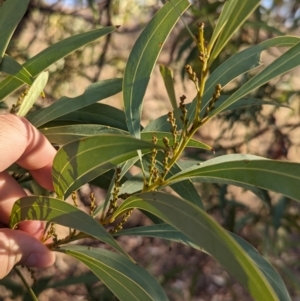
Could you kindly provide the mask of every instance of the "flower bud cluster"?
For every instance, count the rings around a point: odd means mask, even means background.
[[[217,84],[215,87],[215,92],[214,92],[212,97],[210,101],[209,101],[204,114],[203,118],[205,118],[208,114],[210,112],[215,108],[215,104],[216,102],[219,98],[220,97],[222,88],[220,84]]]
[[[12,104],[12,109],[11,107],[10,113],[15,114],[16,114],[25,96],[28,94],[29,88],[26,88],[24,92],[19,96],[17,101],[16,104]]]
[[[111,231],[109,232],[113,234],[123,229],[124,224],[125,224],[131,215],[133,210],[130,210],[126,212],[122,217],[122,219],[116,226],[113,230],[109,230]]]

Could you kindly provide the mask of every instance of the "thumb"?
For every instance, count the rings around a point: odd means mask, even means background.
[[[16,264],[20,264],[32,267],[46,267],[50,266],[54,263],[55,259],[55,254],[48,249],[44,244],[34,237],[27,233],[19,230],[15,230],[4,228],[0,229],[0,267],[1,265],[0,274],[0,279],[4,278],[11,270]]]

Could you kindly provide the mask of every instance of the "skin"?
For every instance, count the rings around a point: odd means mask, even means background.
[[[45,188],[53,191],[53,187],[51,174],[52,164],[56,151],[45,137],[25,119],[11,114],[0,115],[0,268],[0,279],[6,276],[16,264],[20,264],[32,267],[47,267],[52,265],[55,260],[55,255],[39,240],[43,237],[44,223],[37,221],[32,221],[20,222],[18,230],[13,230],[8,228],[9,218],[14,202],[18,199],[26,195],[25,191],[18,184],[5,170],[11,165],[15,163],[28,170],[38,183]]]

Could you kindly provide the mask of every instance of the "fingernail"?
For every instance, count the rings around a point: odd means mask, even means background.
[[[27,259],[24,263],[24,265],[34,267],[45,267],[49,266],[50,262],[49,254],[39,253],[32,253]]]

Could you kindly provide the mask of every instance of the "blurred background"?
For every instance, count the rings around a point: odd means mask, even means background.
[[[50,1],[32,0],[26,14],[18,27],[8,48],[8,54],[22,63],[47,47],[67,37],[103,26],[122,25],[117,31],[71,54],[49,68],[49,81],[45,90],[46,98],[37,100],[36,108],[46,106],[63,96],[73,97],[83,93],[89,84],[103,79],[122,77],[131,48],[144,27],[164,2],[156,0],[72,0]],[[300,162],[300,71],[298,67],[290,73],[275,79],[252,93],[251,97],[275,102],[275,106],[253,106],[223,113],[206,125],[197,133],[196,138],[212,146],[216,154],[187,148],[184,157],[196,160],[205,160],[214,156],[231,153],[248,153],[274,159]],[[199,190],[207,211],[227,229],[238,234],[257,248],[276,268],[284,280],[293,300],[300,300],[300,206],[296,201],[262,190],[251,192],[227,185],[199,184]],[[247,293],[221,266],[208,256],[185,246],[150,238],[123,237],[118,240],[134,258],[156,276],[167,292],[170,300],[207,301],[251,300]],[[300,35],[300,0],[263,0],[262,4],[230,42],[212,67],[211,71],[231,56],[243,49],[277,35]],[[84,266],[65,256],[59,256],[54,267],[35,271],[33,286],[39,294],[39,300],[116,300],[106,289]],[[183,23],[179,22],[170,36],[160,55],[159,62],[171,68],[174,72],[175,89],[178,97],[185,93],[188,103],[195,95],[195,90],[184,71],[185,64],[191,64],[196,71],[199,66],[196,48]],[[143,126],[172,109],[157,65],[154,71],[145,98],[143,114]],[[193,0],[184,18],[192,32],[196,33],[198,22],[204,22],[206,41],[210,36],[224,1],[204,0]],[[15,274],[13,273],[0,282],[0,300],[30,300]],[[226,87],[222,93],[230,94],[261,69],[255,69],[248,74],[243,75]],[[262,54],[263,68],[287,49],[272,48]],[[148,222],[138,211],[129,221],[126,227],[139,226]],[[22,91],[18,91],[0,104],[1,111],[9,110]],[[88,186],[79,191],[83,210],[88,205],[87,194],[95,188]],[[121,93],[104,101],[110,105],[123,109]],[[105,192],[97,191],[98,199],[104,196]]]

